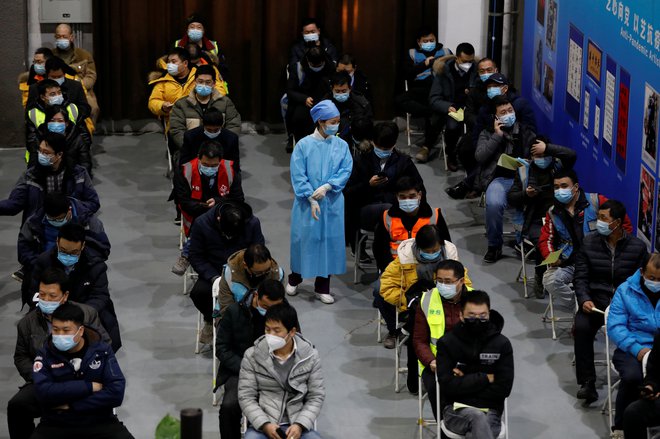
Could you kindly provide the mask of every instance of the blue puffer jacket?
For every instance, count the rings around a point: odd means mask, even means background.
[[[642,348],[652,348],[654,336],[660,327],[660,300],[656,305],[655,310],[641,287],[642,271],[638,270],[618,287],[610,306],[607,325],[608,335],[618,348],[636,357]]]

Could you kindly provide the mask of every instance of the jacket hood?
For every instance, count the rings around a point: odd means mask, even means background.
[[[222,99],[224,96],[214,87],[209,101],[209,105],[211,105],[216,101]],[[186,99],[193,106],[197,104],[196,94],[195,89],[195,87],[193,87],[190,92]],[[191,74],[193,74],[192,70],[191,69]]]
[[[414,255],[415,241],[414,237],[401,242],[397,250],[398,257],[401,264],[412,264],[417,262]]]
[[[148,73],[147,80],[149,84],[150,85],[157,82],[157,80],[162,79],[163,79],[166,73],[162,71],[152,71]]]
[[[642,289],[642,278],[643,278],[640,268],[626,280],[625,284],[627,284],[630,289],[640,294],[645,296],[645,292]]]
[[[491,309],[488,328],[484,334],[483,338],[486,339],[501,334],[502,330],[504,326],[504,319],[502,315],[495,310]],[[466,330],[462,321],[452,332],[455,332],[457,337],[463,340],[472,340],[473,336]]]
[[[216,206],[214,213],[214,218],[217,218],[223,206],[229,205],[233,205],[239,208],[244,210],[246,214],[246,220],[253,216],[253,212],[251,206],[245,202],[237,200],[224,200]]]
[[[87,345],[88,350],[87,355],[91,352],[95,350],[97,345],[102,341],[101,335],[97,331],[91,327],[85,326],[85,328],[83,336]],[[52,334],[48,336],[47,346],[51,351],[61,355],[61,351],[60,351],[53,345],[52,338]]]
[[[314,347],[312,343],[301,335],[300,333],[296,332],[295,336],[296,346],[296,351],[295,356],[301,359],[305,359],[314,353]],[[269,346],[264,335],[263,335],[254,342],[255,353],[262,361],[270,358]]]

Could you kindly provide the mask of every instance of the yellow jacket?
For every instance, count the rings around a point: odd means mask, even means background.
[[[405,297],[405,293],[417,280],[416,261],[413,251],[414,238],[403,241],[398,248],[398,257],[391,262],[381,276],[380,283],[380,294],[386,302],[399,307],[400,312],[407,309],[407,305]],[[456,246],[449,241],[445,241],[443,249],[445,255],[447,259],[451,259],[458,260],[458,254]],[[465,285],[469,287],[473,286],[466,267],[465,272]]]

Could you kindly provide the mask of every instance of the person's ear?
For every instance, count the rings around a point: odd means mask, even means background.
[[[68,291],[64,292],[62,299],[60,300],[64,302],[61,303],[66,303],[68,300],[69,295],[69,291]]]

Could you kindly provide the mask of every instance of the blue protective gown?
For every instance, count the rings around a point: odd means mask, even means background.
[[[290,264],[292,272],[301,274],[304,279],[319,276],[326,277],[333,274],[343,274],[346,270],[346,264],[344,230],[344,198],[342,192],[351,174],[352,168],[352,157],[347,143],[339,137],[331,136],[324,139],[317,131],[297,143],[292,154],[290,166],[291,179],[295,197],[292,210],[291,227]],[[315,190],[326,183],[333,186],[319,202],[320,210],[319,221],[312,217],[309,199]]]

